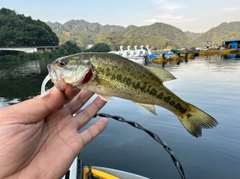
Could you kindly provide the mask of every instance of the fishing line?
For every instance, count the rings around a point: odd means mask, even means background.
[[[47,82],[51,80],[50,75],[47,75],[43,81],[41,87],[41,91],[40,98],[41,98],[47,95],[48,93],[48,91],[46,91],[46,84],[49,83]]]
[[[144,131],[148,134],[156,141],[162,145],[164,149],[168,152],[171,157],[173,162],[179,173],[182,179],[186,179],[183,168],[180,162],[171,149],[158,135],[151,131],[143,127],[139,124],[133,121],[131,121],[127,120],[122,117],[108,114],[104,113],[97,113],[94,117],[98,116],[102,117],[111,118],[116,120],[120,122],[124,122],[127,123],[132,126],[136,128]]]

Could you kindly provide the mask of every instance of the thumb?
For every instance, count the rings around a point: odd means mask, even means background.
[[[73,95],[70,95],[66,96],[65,92],[60,91],[54,87],[50,89],[48,94],[41,98],[39,96],[19,103],[2,109],[3,118],[1,119],[6,119],[7,123],[34,123],[40,121],[52,111],[57,109],[63,105],[67,102],[72,98],[74,97],[73,93],[76,93],[75,96],[77,92],[78,91],[70,93]]]

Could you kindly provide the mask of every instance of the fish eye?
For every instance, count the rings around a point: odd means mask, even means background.
[[[60,65],[63,66],[67,63],[66,62],[62,62],[61,60]]]
[[[68,63],[64,60],[59,60],[60,67],[61,65],[62,67],[66,65]]]

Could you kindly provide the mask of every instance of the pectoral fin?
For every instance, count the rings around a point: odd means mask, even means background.
[[[138,105],[147,110],[153,114],[157,116],[157,114],[155,110],[155,106],[153,105],[145,104],[139,103],[135,103]]]
[[[102,86],[106,86],[104,87],[109,86],[110,86],[110,83],[107,81],[103,79],[97,79],[98,85]]]
[[[108,102],[113,102],[112,96],[102,95],[104,94],[98,94],[101,99]]]

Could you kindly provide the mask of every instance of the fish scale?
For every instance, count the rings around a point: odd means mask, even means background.
[[[88,90],[98,94],[103,100],[110,101],[112,96],[118,97],[132,101],[139,105],[145,109],[156,115],[155,109],[155,105],[163,107],[174,113],[182,124],[187,130],[191,134],[196,137],[202,136],[202,128],[214,128],[218,123],[214,118],[196,107],[182,100],[163,85],[163,82],[175,79],[175,77],[164,69],[160,68],[145,66],[137,64],[119,55],[107,53],[81,53],[56,59],[52,64],[48,66],[49,74],[54,84],[59,89],[64,87],[63,81],[79,88]]]
[[[180,106],[186,106],[183,101],[162,85],[162,81],[155,75],[144,68],[143,66],[137,65],[128,60],[119,59],[122,63],[109,63],[111,59],[103,61],[100,59],[94,58],[90,59],[91,63],[93,67],[93,71],[95,71],[97,75],[97,79],[95,80],[102,79],[107,80],[112,87],[106,86],[101,86],[102,89],[94,92],[99,93],[104,93],[101,91],[103,88],[105,92],[111,94],[111,95],[131,100],[135,102],[162,106],[170,110],[175,113],[179,113],[179,109],[174,107],[176,102],[173,101],[178,101],[183,104],[178,103]],[[89,88],[89,85],[92,85],[92,81],[82,87],[82,88],[87,89]],[[128,65],[126,68],[124,63],[127,63]],[[117,62],[116,60],[113,62]]]

